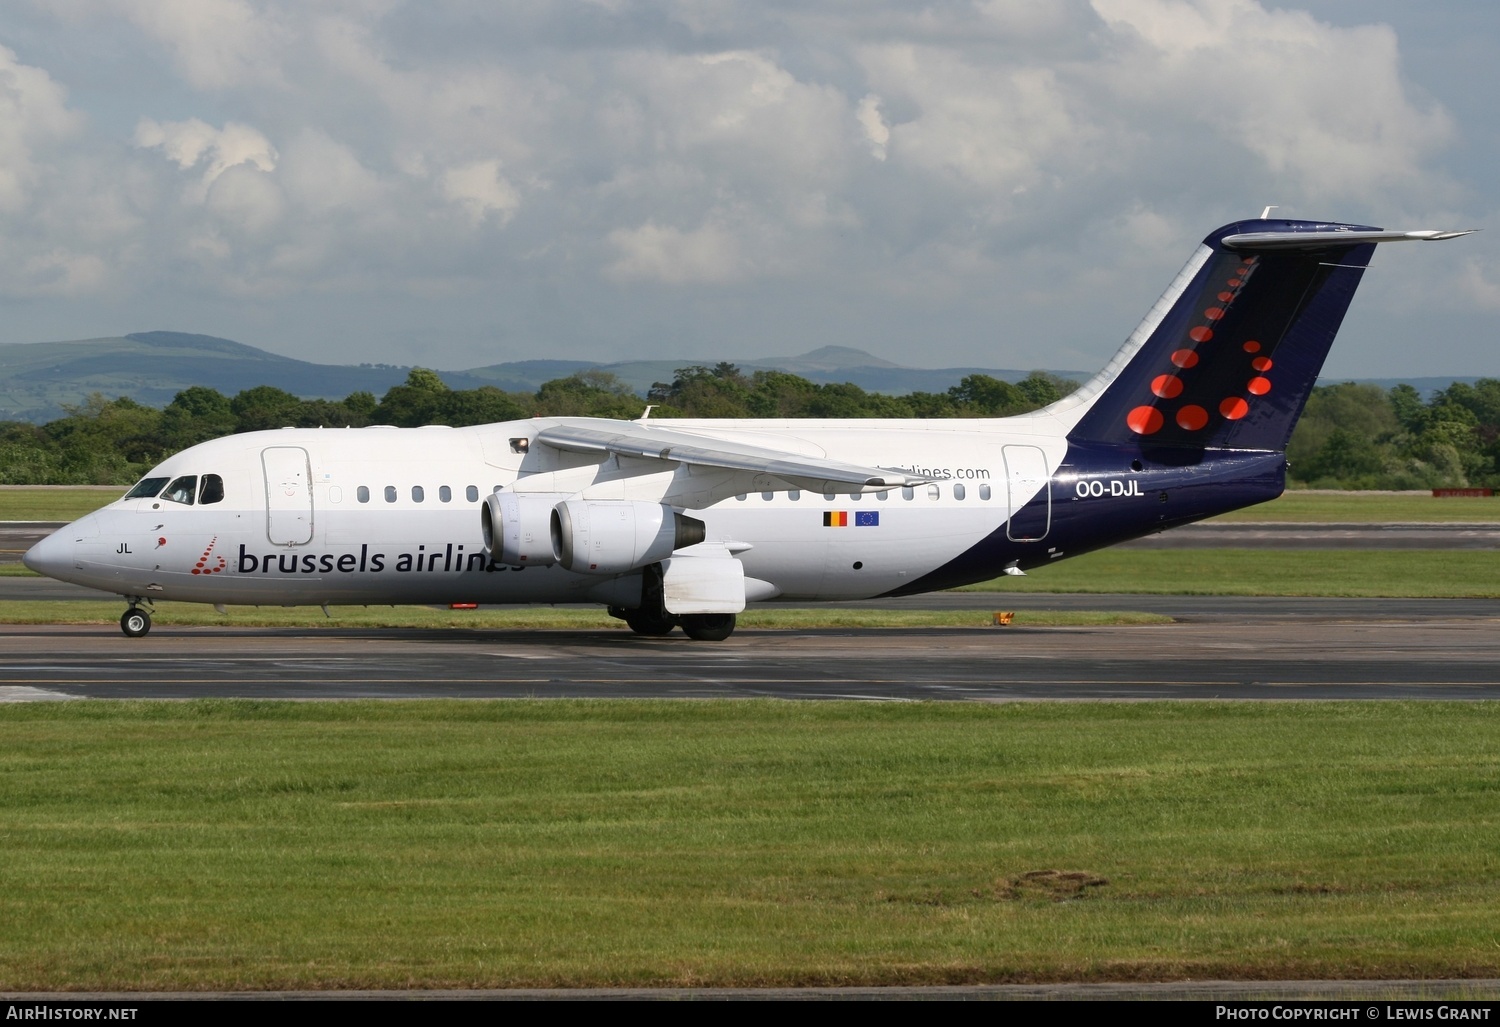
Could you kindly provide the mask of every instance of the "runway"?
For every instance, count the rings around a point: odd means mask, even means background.
[[[723,643],[694,643],[680,636],[640,639],[625,632],[341,629],[179,628],[161,624],[145,639],[127,640],[114,627],[0,626],[0,699],[244,697],[293,699],[576,697],[744,698],[974,701],[1144,699],[1500,699],[1500,620],[1493,616],[1385,620],[1266,615],[1251,621],[1230,618],[1157,626],[1054,628],[742,630]]]
[[[1145,627],[740,631],[723,644],[637,638],[625,632],[350,629],[181,628],[162,620],[146,639],[126,640],[115,627],[0,626],[0,701],[86,697],[185,698],[202,696],[259,698],[576,697],[756,697],[884,700],[1426,698],[1500,700],[1500,600],[1291,598],[1225,596],[948,592],[853,605],[908,609],[1142,611],[1170,616],[1177,624]],[[1500,524],[1321,525],[1317,524],[1195,524],[1133,544],[1162,547],[1248,546],[1267,548],[1500,548]],[[110,599],[114,596],[44,578],[0,578],[2,600]],[[46,533],[46,525],[11,525],[0,538],[9,549]]]

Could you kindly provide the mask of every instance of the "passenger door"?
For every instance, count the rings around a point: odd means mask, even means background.
[[[305,544],[311,540],[313,532],[313,503],[309,459],[306,450],[300,447],[272,447],[264,450],[262,455],[266,484],[268,538],[272,544],[286,546]]]
[[[1007,523],[1007,536],[1011,541],[1028,542],[1040,541],[1046,537],[1050,529],[1051,497],[1050,478],[1044,452],[1039,447],[1024,445],[1008,445],[1003,447],[1009,515]]]

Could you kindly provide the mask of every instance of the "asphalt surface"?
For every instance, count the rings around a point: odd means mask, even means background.
[[[113,626],[0,626],[0,699],[245,697],[249,698],[758,697],[817,699],[1000,701],[1031,699],[1500,699],[1500,611],[1493,605],[1480,616],[1403,619],[1275,614],[1281,600],[1269,599],[1264,616],[1251,620],[1228,617],[1149,627],[741,630],[724,643],[694,643],[679,634],[663,639],[638,638],[625,631],[195,628],[160,625],[145,639],[127,639]]]
[[[740,631],[723,644],[637,638],[626,632],[232,628],[184,628],[161,622],[146,639],[126,640],[115,627],[0,626],[0,701],[86,696],[180,698],[206,695],[291,698],[593,696],[644,697],[743,697],[977,700],[1179,698],[1500,698],[1500,600],[1295,598],[975,592],[934,594],[856,604],[888,608],[970,610],[1115,610],[1163,614],[1178,623],[1143,627]],[[1137,544],[1153,545],[1183,535],[1202,545],[1295,547],[1295,539],[1359,543],[1359,547],[1493,547],[1500,542],[1500,525],[1255,525],[1193,525]],[[114,599],[118,597],[46,579],[0,577],[0,600]],[[47,527],[0,526],[0,542],[10,545]]]

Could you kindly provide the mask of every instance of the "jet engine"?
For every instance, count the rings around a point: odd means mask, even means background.
[[[498,492],[488,496],[481,509],[481,523],[485,552],[496,562],[515,567],[551,565],[558,561],[552,539],[552,509],[563,497],[557,494],[525,494]]]
[[[662,504],[634,501],[596,501],[571,499],[556,503],[551,515],[551,542],[556,558],[566,569],[581,573],[606,575],[626,572],[664,559],[676,550],[705,541],[705,523]]]

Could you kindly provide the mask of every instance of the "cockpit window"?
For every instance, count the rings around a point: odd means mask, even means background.
[[[169,481],[168,477],[150,477],[142,480],[133,487],[123,498],[127,499],[148,498],[154,498]]]
[[[221,502],[224,497],[224,487],[222,477],[216,474],[204,474],[198,500],[200,505],[206,505]]]
[[[189,505],[193,504],[198,482],[198,475],[187,475],[175,479],[161,494],[159,498],[168,501]]]

